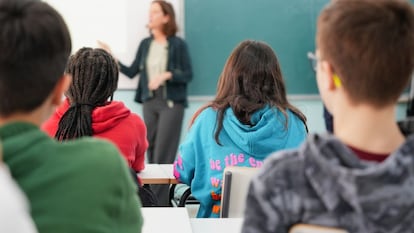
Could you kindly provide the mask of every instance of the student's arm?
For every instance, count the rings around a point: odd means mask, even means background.
[[[185,140],[179,147],[178,155],[174,163],[174,175],[180,183],[184,183],[190,186],[192,181],[194,177],[195,168],[196,164],[196,143],[198,139],[197,132],[197,122],[191,128],[187,135]]]
[[[195,157],[194,153],[191,148],[191,143],[189,144],[185,144],[181,145],[176,159],[174,163],[174,175],[177,180],[181,183],[187,184],[187,185],[191,186],[191,183],[194,177],[195,167]]]
[[[145,153],[148,147],[147,134],[147,132],[145,124],[141,118],[137,116],[136,122],[137,128],[135,132],[139,134],[137,138],[137,146],[135,152],[136,152],[134,164],[133,162],[132,167],[136,172],[138,172],[142,171],[145,167]]]
[[[283,168],[286,164],[280,163],[276,161],[265,161],[264,165],[256,176],[252,179],[247,196],[242,233],[257,233],[255,232],[268,233],[274,232],[283,233],[287,233],[292,221],[296,216],[292,210],[292,205],[298,206],[299,200],[295,194],[289,190],[289,180]]]

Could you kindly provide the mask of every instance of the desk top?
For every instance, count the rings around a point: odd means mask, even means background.
[[[237,233],[241,232],[243,220],[242,218],[189,218],[187,209],[183,207],[143,207],[141,209],[144,219],[144,223],[142,233],[164,233],[166,232],[173,233]]]
[[[182,207],[181,208],[165,207],[143,207],[141,209],[143,216],[144,220],[144,224],[142,229],[142,233],[192,233],[190,221],[186,208]]]
[[[161,164],[159,165],[161,168],[169,178],[170,180],[170,184],[178,184],[178,182],[175,177],[174,174],[173,170],[174,170],[173,164]]]
[[[170,176],[167,175],[165,171],[161,168],[159,164],[145,164],[145,169],[141,171],[141,172],[137,174],[141,180],[142,184],[169,184],[170,182]]]
[[[240,233],[242,228],[243,219],[241,218],[191,218],[190,221],[193,233]]]
[[[142,184],[177,184],[178,182],[174,176],[173,173],[173,164],[145,164],[145,169],[141,171],[141,172],[137,174],[141,180]]]

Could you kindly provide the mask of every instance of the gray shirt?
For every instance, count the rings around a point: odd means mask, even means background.
[[[166,72],[167,65],[168,51],[168,43],[164,44],[159,43],[155,41],[152,41],[150,45],[146,64],[147,66],[148,76],[150,80],[156,77],[165,72]]]
[[[298,223],[306,223],[343,228],[353,233],[385,233],[410,232],[414,231],[414,136],[409,137],[403,145],[393,153],[382,163],[365,161],[360,159],[334,136],[327,135],[310,135],[306,142],[297,150],[286,151],[274,154],[266,160],[264,166],[256,177],[252,180],[247,199],[242,233],[259,232],[287,232],[292,225]]]

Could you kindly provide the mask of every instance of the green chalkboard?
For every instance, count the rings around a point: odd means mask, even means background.
[[[214,95],[216,91],[216,84],[225,62],[234,47],[243,40],[248,39],[261,40],[267,42],[275,51],[279,59],[289,94],[318,94],[314,73],[310,66],[306,52],[315,50],[315,33],[317,16],[328,0],[205,0],[186,0],[185,5],[185,37],[189,47],[193,65],[194,78],[190,85],[189,95]]]

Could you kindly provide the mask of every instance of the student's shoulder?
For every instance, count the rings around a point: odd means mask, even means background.
[[[287,110],[287,113],[290,120],[294,120],[296,122],[301,122],[299,123],[303,124],[303,122],[297,114],[296,114],[291,110]]]
[[[83,177],[87,177],[89,178],[78,182],[84,184],[93,184],[94,186],[95,193],[109,187],[133,187],[131,177],[129,173],[127,163],[115,145],[105,139],[86,137],[61,143],[60,150],[59,162],[65,167],[65,169],[71,172],[75,178]]]
[[[128,128],[128,133],[124,134],[127,135],[134,135],[138,136],[140,135],[145,137],[144,132],[148,131],[144,121],[143,120],[139,115],[132,113],[127,117],[129,118],[125,119],[124,126]]]
[[[305,180],[305,176],[306,162],[305,156],[302,151],[302,146],[299,148],[277,151],[272,154],[265,159],[263,166],[260,170],[258,174],[258,179],[262,182],[269,187],[281,188],[282,187],[286,188],[303,184]]]
[[[300,149],[296,148],[296,149],[283,150],[276,152],[275,152],[268,157],[266,159],[264,163],[264,169],[267,170],[267,173],[278,173],[281,171],[293,171],[301,169],[304,167],[304,156],[301,154]]]
[[[306,123],[296,114],[293,111],[289,110],[287,111],[288,115],[288,118],[290,122],[293,122],[289,125],[293,126],[303,128],[303,131],[306,132]]]
[[[319,134],[315,133],[307,135],[304,141],[299,147],[292,149],[281,150],[274,153],[267,157],[264,163],[264,175],[274,176],[276,174],[286,176],[287,174],[294,175],[304,175],[305,170],[313,168],[318,161],[327,160],[329,159],[324,151],[328,148],[333,151],[342,150],[343,146],[341,142],[332,135],[325,133]]]
[[[143,120],[138,114],[131,112],[130,116],[129,117],[129,121],[135,122],[134,123],[134,124],[140,127],[143,126],[145,126],[145,124]]]
[[[107,139],[88,137],[82,137],[82,138],[64,143],[65,149],[71,152],[71,156],[65,156],[65,159],[62,158],[62,162],[65,162],[68,167],[81,174],[90,174],[92,171],[94,177],[101,177],[102,180],[106,180],[107,185],[115,185],[117,182],[119,186],[125,184],[121,182],[125,177],[129,177],[128,166],[125,160],[117,147]]]
[[[207,121],[214,122],[216,121],[217,113],[217,111],[211,107],[206,107],[208,108],[203,109],[199,114],[196,119],[196,123],[198,122],[203,124]]]
[[[78,139],[65,142],[60,144],[57,149],[63,154],[71,154],[70,159],[68,160],[73,160],[74,163],[79,162],[79,161],[85,164],[92,164],[95,166],[104,166],[119,163],[120,153],[116,146],[109,141],[104,139],[88,137],[83,137]]]

